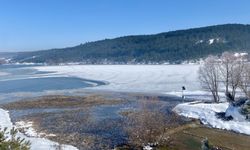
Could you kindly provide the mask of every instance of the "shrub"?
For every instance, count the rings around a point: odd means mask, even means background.
[[[18,132],[17,130],[13,128],[8,132],[6,127],[2,131],[0,128],[0,149],[3,150],[29,150],[30,148],[30,143],[29,141],[25,141],[25,140],[19,137],[16,137],[17,132]],[[7,136],[8,135],[10,136]]]
[[[167,132],[168,127],[175,122],[176,118],[176,116],[170,115],[167,117],[164,113],[159,110],[158,104],[157,102],[147,101],[147,102],[142,104],[142,108],[133,112],[128,113],[125,117],[126,117],[125,126],[125,132],[126,132],[128,136],[128,140],[129,144],[134,146],[140,148],[147,145],[156,146],[161,145],[165,143],[166,144],[168,137],[165,136]]]

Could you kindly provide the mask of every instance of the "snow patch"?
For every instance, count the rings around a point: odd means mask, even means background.
[[[207,104],[196,101],[197,102],[179,104],[172,110],[179,114],[179,115],[191,118],[199,119],[203,124],[208,125],[215,128],[230,130],[240,133],[250,135],[250,122],[247,121],[238,116],[240,114],[236,113],[235,107],[234,109],[229,107],[229,103],[225,102],[226,103]],[[227,121],[222,120],[217,118],[216,115],[217,112],[226,112],[226,111],[236,117],[233,120]]]
[[[27,122],[23,121],[19,121],[15,123],[16,128],[20,130],[23,130],[25,134],[26,135],[30,137],[40,137],[40,135],[32,128],[33,124],[33,122],[29,121]]]
[[[15,127],[20,130],[23,131],[26,136],[31,137],[53,137],[57,135],[53,134],[39,133],[35,132],[37,131],[33,128],[33,122],[31,121],[19,121],[15,123]]]
[[[247,56],[249,54],[247,53],[234,53],[235,58],[236,57],[240,57]]]
[[[216,39],[209,39],[208,43],[209,41],[209,45],[213,44],[215,40]]]
[[[240,121],[245,121],[246,117],[241,114],[240,111],[240,107],[234,107],[233,105],[229,105],[229,106],[226,111],[226,114],[224,114],[228,117],[231,116],[235,119],[233,120]]]
[[[214,44],[216,41],[217,43],[220,42],[224,43],[224,41],[223,41],[219,38],[212,38],[214,39],[209,39],[208,42],[209,45]]]
[[[199,100],[206,101],[211,101],[213,100],[213,96],[212,96],[211,92],[207,91],[203,91],[199,90],[195,91],[187,91],[189,90],[185,91],[184,90],[183,94],[186,100],[187,99]],[[174,91],[170,92],[167,92],[164,94],[176,96],[178,97],[182,97],[182,92],[180,91]],[[225,95],[223,91],[221,91],[218,93],[220,97],[220,101],[222,102],[226,101],[226,99]]]
[[[205,42],[203,40],[199,40],[194,44],[199,44]]]
[[[144,145],[143,150],[152,150],[154,149],[150,146],[145,146]]]

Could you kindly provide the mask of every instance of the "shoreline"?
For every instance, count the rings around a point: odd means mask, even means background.
[[[33,124],[34,125],[29,125],[29,120],[20,120],[24,122],[21,124],[25,127],[29,127],[26,129],[28,130],[27,132],[33,131],[37,132],[37,135],[39,135],[40,133],[41,137],[45,136],[44,137],[46,138],[41,138],[38,139],[49,140],[49,142],[51,142],[58,141],[56,143],[64,143],[71,144],[70,142],[66,142],[67,140],[63,141],[65,142],[59,141],[56,139],[61,138],[64,136],[59,136],[56,134],[48,132],[38,131],[41,129],[36,130],[36,127],[33,126],[37,123],[32,122]],[[191,106],[202,104],[202,106],[197,108],[205,109],[204,105],[208,106],[212,104],[205,104],[201,102],[193,101],[195,102],[184,103],[180,103],[173,108],[173,110],[175,110],[181,106],[191,104]],[[214,111],[219,112],[226,109],[226,107],[223,102],[218,105],[222,105],[224,106],[212,107],[211,106],[211,111]],[[223,128],[219,128],[218,132],[219,132],[231,135],[234,137],[236,136],[237,138],[237,134],[233,134],[233,133],[230,129],[230,131],[223,130]],[[204,131],[209,125],[208,124],[204,124],[200,126],[198,124],[198,126],[202,128],[198,130],[203,130],[204,127]],[[216,131],[217,133],[217,127],[212,126],[213,128],[209,129],[212,131]],[[32,139],[35,137],[28,137],[24,135],[26,134],[20,133],[22,134],[28,139]],[[178,132],[178,133],[174,133],[177,131],[172,131],[174,132],[173,136],[177,136],[174,134],[180,134],[179,132],[182,132],[177,130]],[[178,114],[186,117],[190,117],[187,115],[181,114],[175,111]],[[197,117],[194,116],[190,118],[200,119],[198,115],[197,116]],[[183,128],[183,130],[185,130],[185,134],[187,129],[189,133],[189,129]],[[190,111],[190,107],[186,107],[188,111],[189,109]],[[8,114],[8,111],[4,110],[1,111],[3,111],[7,112]],[[245,134],[239,134],[239,136],[243,135]],[[192,131],[192,127],[191,125],[191,129]],[[54,145],[52,144],[48,146]],[[46,149],[42,149],[40,150],[44,150]],[[113,95],[112,92],[111,95]],[[181,128],[182,130],[182,127],[180,127]],[[70,147],[69,149],[71,150]],[[71,149],[74,150],[76,149]],[[0,111],[1,109],[0,107]],[[175,130],[174,128],[173,130]],[[193,130],[192,132],[194,132]],[[75,148],[74,146],[73,148]],[[66,149],[68,150],[68,148]],[[1,115],[1,112],[0,113]],[[184,126],[185,128],[185,125]]]
[[[28,137],[22,133],[20,132],[18,132],[17,135],[17,137],[24,138],[26,140],[31,142],[31,150],[47,150],[52,148],[56,146],[56,147],[60,145],[56,142],[49,140],[45,138],[33,137]],[[7,132],[8,131],[14,127],[15,127],[11,121],[9,114],[9,111],[5,110],[1,108],[0,109],[0,119],[1,117],[0,125],[1,129],[6,128],[7,128]],[[62,145],[62,148],[66,150],[78,150],[78,149],[70,145]]]

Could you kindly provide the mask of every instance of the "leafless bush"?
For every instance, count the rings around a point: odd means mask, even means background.
[[[125,132],[127,133],[128,137],[128,142],[132,145],[136,147],[140,147],[149,144],[157,145],[164,142],[166,140],[164,136],[163,136],[167,129],[167,127],[171,122],[175,122],[174,117],[167,117],[160,111],[159,110],[159,106],[160,106],[157,101],[158,100],[147,100],[143,102],[141,102],[141,108],[137,111],[132,112],[127,114],[126,117],[126,121]]]

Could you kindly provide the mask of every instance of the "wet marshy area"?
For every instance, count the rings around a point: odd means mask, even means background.
[[[148,96],[137,94],[105,94],[101,95],[92,94],[85,96],[68,96],[58,95],[44,96],[5,104],[0,107],[9,110],[12,122],[23,121],[29,121],[33,122],[33,128],[39,133],[45,133],[45,137],[63,144],[68,144],[73,145],[81,149],[110,149],[116,146],[128,143],[128,134],[126,129],[127,123],[127,116],[130,114],[146,107],[151,110],[156,110],[163,113],[167,117],[172,115],[172,108],[179,102],[178,98],[152,95]],[[180,119],[178,122],[181,123]]]

